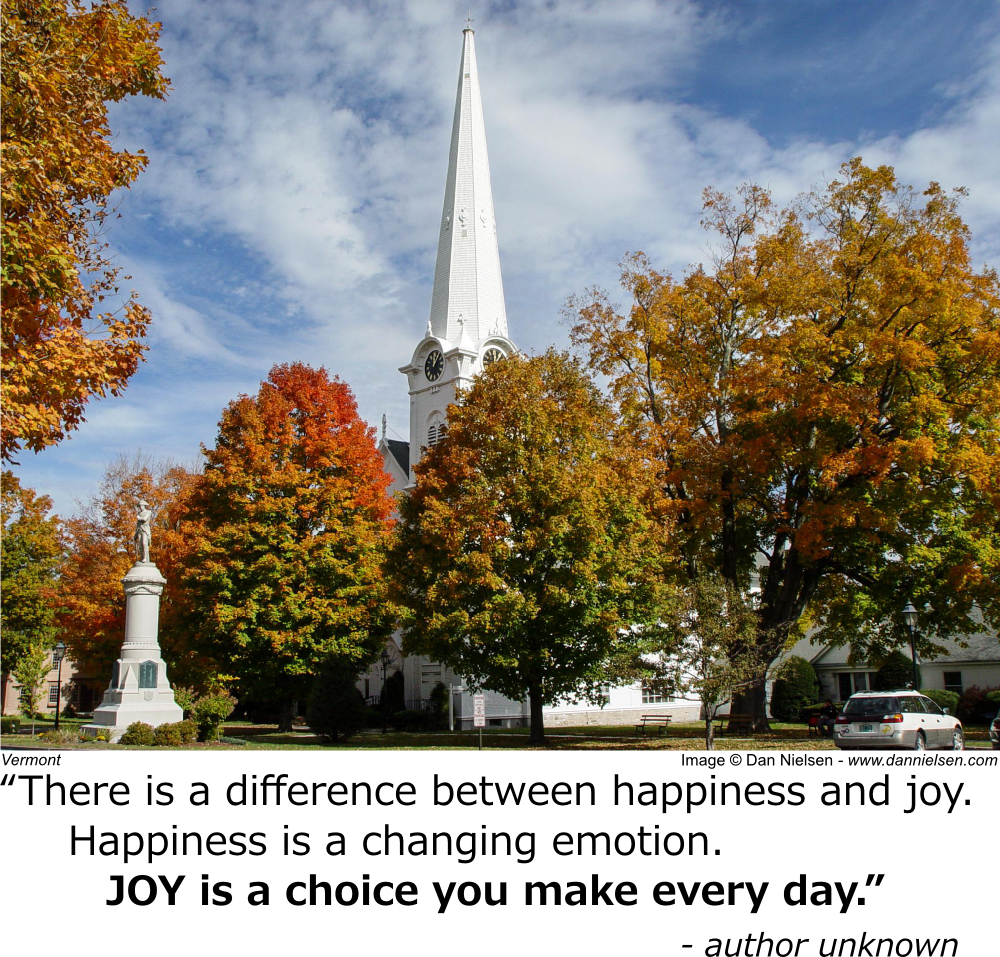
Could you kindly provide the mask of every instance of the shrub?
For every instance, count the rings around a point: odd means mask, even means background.
[[[959,701],[957,715],[963,724],[988,724],[996,712],[996,707],[989,699],[989,694],[999,689],[983,689],[976,686],[972,686],[964,691]]]
[[[197,699],[197,694],[193,688],[189,687],[181,687],[173,686],[173,691],[175,703],[182,709],[184,719],[191,717],[195,703]]]
[[[154,745],[161,747],[178,747],[194,742],[197,737],[197,727],[193,721],[189,719],[178,722],[169,723],[158,726],[154,732]]]
[[[934,701],[940,708],[948,710],[949,714],[956,715],[960,698],[957,693],[943,689],[926,689],[921,692],[927,697]]]
[[[48,744],[61,745],[76,743],[78,740],[78,733],[75,728],[71,729],[61,728],[59,730],[51,729],[39,735],[39,740]]]
[[[218,739],[220,743],[225,744],[239,746],[245,746],[249,743],[245,739],[237,737],[227,736],[222,735]]]
[[[214,741],[219,739],[222,723],[226,720],[236,707],[237,699],[226,691],[220,689],[206,694],[196,700],[193,705],[193,719],[197,727],[199,741]]]
[[[780,721],[799,721],[802,709],[817,702],[819,695],[819,684],[815,669],[809,661],[798,656],[792,656],[781,666],[772,691],[771,704],[771,714]]]
[[[118,744],[127,745],[152,746],[155,744],[155,732],[153,727],[146,723],[137,721],[129,725],[125,732],[119,740]]]
[[[385,721],[385,716],[380,706],[366,706],[365,726],[371,728],[382,728]]]
[[[994,715],[1000,708],[1000,689],[995,689],[987,692],[985,696],[985,699],[990,710]]]
[[[874,691],[888,691],[905,689],[910,687],[913,681],[913,665],[912,658],[895,649],[883,659],[875,675],[874,682]],[[917,690],[920,686],[920,673],[918,668],[917,677]]]
[[[20,719],[16,716],[12,715],[4,716],[0,720],[0,733],[5,734],[17,734],[20,727]]]
[[[410,709],[397,712],[392,719],[392,723],[395,730],[403,732],[420,732],[436,730],[437,718],[431,712]]]
[[[346,739],[355,734],[366,725],[367,709],[363,696],[356,686],[356,663],[336,658],[329,658],[323,665],[314,682],[307,710],[306,720],[311,730],[326,740],[332,742]]]

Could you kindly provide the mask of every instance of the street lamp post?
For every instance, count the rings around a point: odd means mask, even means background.
[[[449,682],[449,731],[454,731],[454,706],[455,700],[454,696],[463,694],[466,691],[464,686],[461,682],[456,686]]]
[[[57,732],[60,726],[61,698],[61,669],[66,647],[64,643],[60,641],[55,647],[53,651],[53,659],[57,666],[57,702],[54,727]]]
[[[391,662],[391,658],[387,650],[383,649],[381,656],[381,661],[383,677],[382,694],[383,726],[383,734],[387,733],[388,728],[387,701],[387,671]]]
[[[919,690],[919,681],[917,659],[915,647],[915,638],[919,613],[909,600],[902,612],[903,619],[909,635],[913,670],[913,690]]]

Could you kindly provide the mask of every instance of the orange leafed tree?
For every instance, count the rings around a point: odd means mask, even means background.
[[[120,457],[108,467],[97,492],[79,515],[63,523],[67,548],[56,590],[59,607],[58,622],[72,658],[85,675],[99,679],[110,678],[112,664],[118,657],[124,636],[125,602],[121,581],[136,559],[133,548],[138,501],[147,500],[154,514],[150,557],[168,580],[160,604],[160,643],[172,683],[203,684],[210,673],[210,664],[193,652],[186,625],[187,596],[183,594],[179,565],[189,546],[185,496],[195,474],[180,466],[159,462],[139,453]]]
[[[94,396],[119,395],[141,360],[149,314],[134,297],[119,294],[118,272],[100,235],[110,213],[109,195],[131,184],[148,162],[144,154],[113,150],[106,104],[137,94],[163,98],[167,87],[156,42],[160,25],[130,14],[125,3],[103,0],[88,8],[74,0],[11,0],[5,2],[2,29],[2,193],[3,221],[2,310],[2,456],[8,461],[22,449],[38,451],[61,440],[81,422],[87,401]]]
[[[922,610],[920,632],[925,642],[980,629],[979,610],[995,624],[1000,618],[1000,293],[994,270],[974,268],[958,199],[933,183],[921,195],[897,181],[892,168],[869,169],[858,158],[844,165],[840,177],[786,209],[776,209],[765,189],[747,185],[734,197],[706,190],[704,225],[718,238],[712,259],[678,281],[657,272],[641,254],[626,260],[621,280],[632,301],[622,312],[599,290],[571,303],[572,338],[609,382],[623,420],[640,440],[658,475],[660,518],[665,538],[690,581],[709,569],[745,591],[759,572],[758,643],[767,662],[775,659],[807,618],[820,627],[819,638],[851,643],[856,654],[877,658],[906,639],[899,612],[908,599]],[[736,710],[766,725],[763,682],[737,702]]]
[[[359,672],[379,653],[392,630],[393,616],[387,602],[383,563],[390,530],[393,505],[372,430],[360,418],[349,386],[321,370],[298,364],[275,365],[255,396],[241,396],[223,411],[215,447],[204,450],[206,463],[190,498],[191,515],[197,517],[196,537],[185,566],[193,629],[206,653],[240,683],[240,698],[284,706],[283,723],[289,725],[291,703],[305,700],[312,679],[326,660],[335,658]]]

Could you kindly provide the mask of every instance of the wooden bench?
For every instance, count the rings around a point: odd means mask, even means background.
[[[721,714],[712,719],[720,724],[718,729],[721,733],[724,724],[726,733],[733,733],[742,729],[738,726],[750,724],[753,719],[753,715],[747,714],[731,713],[733,714]]]
[[[644,736],[646,727],[657,727],[658,734],[662,734],[663,729],[669,725],[673,717],[668,714],[650,714],[641,716],[641,722],[635,725],[636,735],[638,736],[641,732]]]

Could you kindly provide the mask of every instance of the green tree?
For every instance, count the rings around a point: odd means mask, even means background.
[[[603,677],[603,665],[621,640],[622,630],[650,615],[651,595],[644,578],[652,558],[644,543],[648,523],[638,501],[631,460],[614,441],[612,412],[580,366],[566,355],[552,350],[536,358],[511,357],[488,368],[448,412],[448,431],[415,468],[416,487],[400,504],[399,534],[392,559],[398,602],[405,608],[404,647],[449,664],[476,686],[489,688],[516,700],[530,699],[531,743],[544,744],[543,705],[563,697],[595,692]]]
[[[58,517],[48,515],[53,504],[50,499],[22,486],[11,471],[4,471],[0,477],[0,505],[2,509],[2,531],[0,535],[0,616],[3,634],[0,650],[3,686],[5,693],[8,675],[16,671],[22,661],[43,649],[47,652],[54,641],[54,618],[56,609],[55,582],[62,551]]]
[[[282,728],[291,728],[293,705],[306,699],[315,674],[326,659],[337,656],[358,673],[379,654],[392,630],[394,614],[387,601],[383,562],[389,538],[392,506],[373,431],[359,417],[351,389],[322,370],[296,364],[275,366],[255,396],[241,396],[224,410],[215,447],[204,450],[206,466],[191,490],[189,517],[195,526],[183,577],[190,599],[190,633],[198,637],[202,651],[219,665],[221,675],[240,683],[242,698],[282,705]]]
[[[670,599],[661,605],[661,613],[657,622],[640,630],[637,644],[612,664],[611,677],[616,680],[638,679],[671,696],[695,698],[700,702],[707,750],[714,750],[714,721],[721,707],[759,680],[768,667],[756,647],[757,611],[752,601],[718,574],[705,574],[683,588],[676,589]]]
[[[8,462],[21,448],[36,451],[59,441],[78,426],[91,396],[119,395],[141,360],[149,314],[134,298],[120,295],[118,272],[102,234],[114,212],[110,197],[115,190],[129,187],[148,162],[145,154],[114,150],[107,105],[135,94],[163,98],[167,87],[156,42],[160,25],[131,15],[124,1],[99,0],[87,6],[76,0],[5,0],[2,21],[2,237],[2,441],[0,451]]]
[[[45,677],[51,669],[51,657],[48,649],[39,645],[31,648],[28,653],[22,656],[13,670],[15,678],[20,686],[20,708],[22,713],[32,719],[32,731],[34,731],[34,719],[38,712],[38,707],[42,694],[42,687]]]
[[[891,168],[870,169],[854,158],[829,185],[778,211],[766,191],[751,184],[732,197],[706,190],[705,225],[718,239],[710,259],[677,281],[656,271],[641,253],[625,261],[621,280],[632,301],[621,310],[598,290],[570,303],[573,339],[607,381],[624,425],[641,442],[661,493],[656,508],[666,548],[681,559],[688,581],[712,570],[746,590],[761,561],[757,646],[773,662],[794,638],[806,613],[817,625],[816,640],[850,644],[861,657],[877,657],[909,640],[899,612],[908,595],[921,607],[920,651],[933,652],[935,637],[967,634],[981,627],[972,612],[977,605],[995,627],[1000,619],[1000,285],[993,269],[975,269],[956,196],[931,183],[921,196],[897,180]],[[762,729],[768,724],[762,680],[737,705]]]

